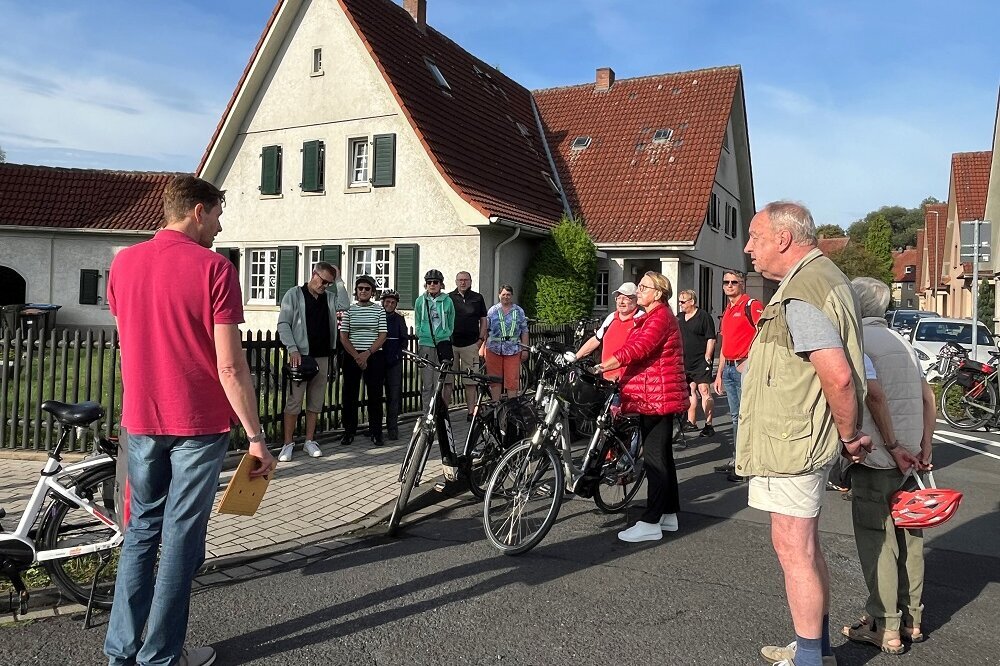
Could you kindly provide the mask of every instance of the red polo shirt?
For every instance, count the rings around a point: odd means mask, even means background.
[[[756,323],[759,319],[764,306],[759,300],[754,299],[750,306],[751,322],[746,319],[746,304],[750,297],[746,294],[742,294],[735,303],[730,304],[723,312],[720,322],[720,331],[722,338],[721,353],[728,360],[740,360],[746,358],[751,344],[756,334]]]

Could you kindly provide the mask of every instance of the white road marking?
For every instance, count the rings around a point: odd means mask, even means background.
[[[950,440],[943,436],[942,436],[940,432],[935,432],[935,438],[940,442],[949,444],[983,455],[1000,460],[1000,455],[994,454],[990,452],[986,451]],[[948,433],[949,435],[954,433]]]
[[[960,432],[948,431],[936,431],[936,434],[942,434],[951,437],[995,447],[1000,448],[1000,443],[972,435]]]

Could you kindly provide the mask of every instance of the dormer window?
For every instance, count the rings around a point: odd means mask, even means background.
[[[907,274],[911,274],[915,272],[915,265],[906,265],[904,271]]]
[[[574,139],[571,148],[574,150],[582,150],[586,148],[591,144],[592,140],[590,136],[579,136]]]
[[[452,88],[435,62],[429,58],[425,58],[425,63],[440,88],[446,92],[450,92]]]
[[[669,128],[665,128],[656,130],[653,136],[653,143],[664,143],[668,142],[672,138],[673,130]]]

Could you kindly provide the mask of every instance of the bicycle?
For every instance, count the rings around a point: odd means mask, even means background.
[[[540,350],[558,370],[551,384],[539,387],[545,414],[532,436],[510,449],[499,462],[487,486],[483,516],[485,531],[490,542],[506,555],[521,555],[540,543],[556,520],[565,489],[581,497],[592,497],[600,511],[611,513],[622,511],[634,497],[645,476],[641,450],[638,415],[621,415],[619,408],[620,385],[591,374],[589,367],[569,353],[561,353],[556,350]],[[596,427],[579,466],[574,463],[571,450],[569,416],[574,412],[595,415]]]
[[[117,444],[101,436],[95,438],[95,456],[62,467],[60,455],[72,428],[83,431],[105,415],[103,407],[96,402],[66,403],[50,400],[42,403],[41,408],[55,417],[60,426],[60,435],[40,473],[40,477],[15,530],[7,533],[0,526],[0,571],[7,576],[18,595],[18,613],[26,613],[30,595],[20,574],[32,565],[42,564],[58,587],[73,600],[87,606],[84,624],[88,627],[93,608],[110,609],[113,601],[116,570],[102,577],[124,537],[124,528],[117,522],[116,497],[116,468]],[[7,514],[0,508],[0,519]],[[38,528],[33,527],[41,518]]]
[[[928,374],[935,373],[940,379],[941,385],[939,407],[943,417],[953,427],[963,430],[975,430],[985,426],[987,430],[1000,424],[1000,411],[998,407],[998,386],[1000,382],[1000,374],[997,370],[1000,354],[992,353],[989,364],[984,364],[969,358],[967,350],[955,343],[949,341],[939,352],[936,364],[929,369]]]

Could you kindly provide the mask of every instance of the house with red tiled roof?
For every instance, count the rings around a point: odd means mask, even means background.
[[[952,159],[948,206],[948,217],[944,243],[945,257],[941,273],[947,284],[947,301],[939,312],[944,316],[970,318],[973,310],[972,287],[974,276],[973,266],[966,252],[971,252],[972,233],[976,225],[967,223],[984,220],[992,156],[992,151],[954,153]],[[980,255],[979,278],[992,278],[992,262],[989,231],[982,230],[980,241]]]
[[[908,247],[904,249],[892,252],[893,266],[893,280],[891,286],[892,302],[897,309],[918,309],[918,300],[915,288],[917,275],[918,250],[914,247]]]
[[[991,221],[991,248],[1000,247],[1000,93],[998,99],[996,118],[994,129],[994,139],[985,210],[985,219]],[[1000,255],[994,255],[992,269],[995,277],[994,288],[997,292],[997,282],[1000,282]],[[1000,331],[1000,299],[995,298],[994,329]]]
[[[918,290],[922,294],[920,309],[937,312],[943,314],[947,312],[948,288],[944,278],[943,267],[945,259],[945,240],[948,222],[948,203],[927,204],[924,210],[925,223],[923,230],[923,243],[917,243],[920,251]]]
[[[820,236],[817,242],[817,246],[825,255],[829,256],[833,253],[843,250],[849,244],[849,236],[827,238]]]
[[[151,237],[163,219],[162,192],[175,174],[112,171],[11,164],[0,164],[0,304],[47,303],[61,306],[57,315],[58,325],[109,326],[114,324],[105,301],[106,275],[112,259],[118,250]]]
[[[400,309],[411,308],[427,269],[441,269],[450,285],[457,271],[471,271],[474,286],[492,301],[500,283],[512,283],[517,294],[536,247],[563,215],[579,215],[599,248],[597,309],[607,309],[613,288],[651,268],[666,273],[677,289],[693,288],[711,303],[725,267],[747,268],[742,248],[754,206],[741,72],[737,66],[617,81],[609,67],[598,70],[596,83],[533,92],[467,51],[427,23],[427,0],[322,0],[279,0],[202,158],[197,173],[227,191],[226,219],[216,245],[240,266],[250,328],[273,327],[277,300],[286,289],[305,280],[317,260],[339,265],[349,285],[362,272],[401,292]]]

